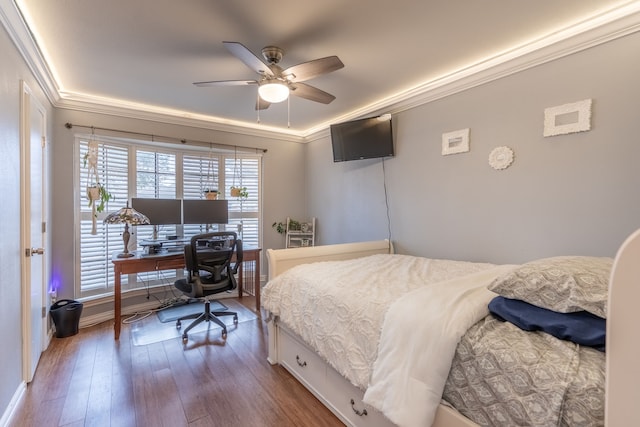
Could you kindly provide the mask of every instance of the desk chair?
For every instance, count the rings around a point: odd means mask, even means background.
[[[212,321],[222,327],[222,338],[226,340],[227,332],[226,326],[217,316],[233,316],[234,325],[238,323],[237,313],[229,311],[211,311],[208,296],[237,288],[237,284],[235,276],[243,259],[242,243],[235,232],[212,232],[194,236],[184,248],[185,264],[188,275],[186,279],[180,279],[175,282],[174,286],[184,294],[192,298],[203,298],[205,302],[204,312],[181,317],[176,322],[176,328],[180,329],[182,320],[195,319],[183,332],[182,338],[185,343],[188,339],[188,332],[199,323]],[[232,266],[232,258],[235,252],[235,262]]]

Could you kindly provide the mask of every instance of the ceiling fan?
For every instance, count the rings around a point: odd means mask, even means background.
[[[309,61],[283,69],[277,64],[281,61],[284,52],[281,48],[274,46],[266,46],[261,51],[266,63],[255,55],[241,43],[224,41],[224,46],[235,56],[251,69],[260,75],[257,80],[230,80],[199,82],[192,83],[199,87],[222,86],[236,86],[257,84],[259,96],[256,105],[256,110],[266,109],[273,103],[281,102],[287,99],[290,94],[313,101],[328,104],[334,100],[335,96],[303,82],[324,74],[335,71],[345,66],[337,56],[330,56]]]

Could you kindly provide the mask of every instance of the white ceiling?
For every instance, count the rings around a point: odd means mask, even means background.
[[[518,48],[536,49],[536,44],[549,44],[566,35],[579,33],[586,21],[590,27],[632,8],[635,14],[639,2],[615,0],[407,0],[385,1],[361,0],[266,0],[134,0],[62,0],[58,1],[16,0],[35,39],[59,103],[82,103],[153,112],[248,128],[261,128],[303,136],[330,123],[384,111],[403,99],[428,90],[437,82],[453,79],[476,67],[517,56]],[[261,113],[258,125],[255,108],[257,86],[197,88],[191,84],[196,81],[236,79],[254,79],[258,76],[224,48],[222,41],[236,41],[242,43],[258,56],[265,45],[275,45],[284,49],[283,68],[321,57],[337,55],[346,66],[342,69],[306,82],[336,96],[336,100],[326,105],[295,97],[290,100],[290,128],[287,127],[287,103],[275,104]]]

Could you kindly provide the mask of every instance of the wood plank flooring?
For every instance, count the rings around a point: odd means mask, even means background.
[[[259,318],[245,321],[241,315],[237,328],[229,327],[226,342],[220,338],[220,330],[213,323],[209,332],[194,333],[185,345],[177,338],[146,345],[133,345],[131,324],[123,324],[119,342],[114,340],[112,322],[107,322],[81,330],[76,336],[54,339],[42,356],[33,381],[28,385],[26,395],[11,422],[12,427],[35,426],[105,426],[122,427],[171,426],[217,426],[226,427],[271,426],[322,427],[343,426],[341,422],[285,370],[279,366],[271,366],[267,361],[268,342],[266,323]],[[225,299],[224,303],[233,311],[255,310],[255,301],[251,296],[241,299]]]

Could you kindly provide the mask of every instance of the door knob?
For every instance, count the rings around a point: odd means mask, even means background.
[[[27,251],[26,255],[28,256],[37,255],[43,255],[44,253],[44,248],[33,248],[25,250]]]

